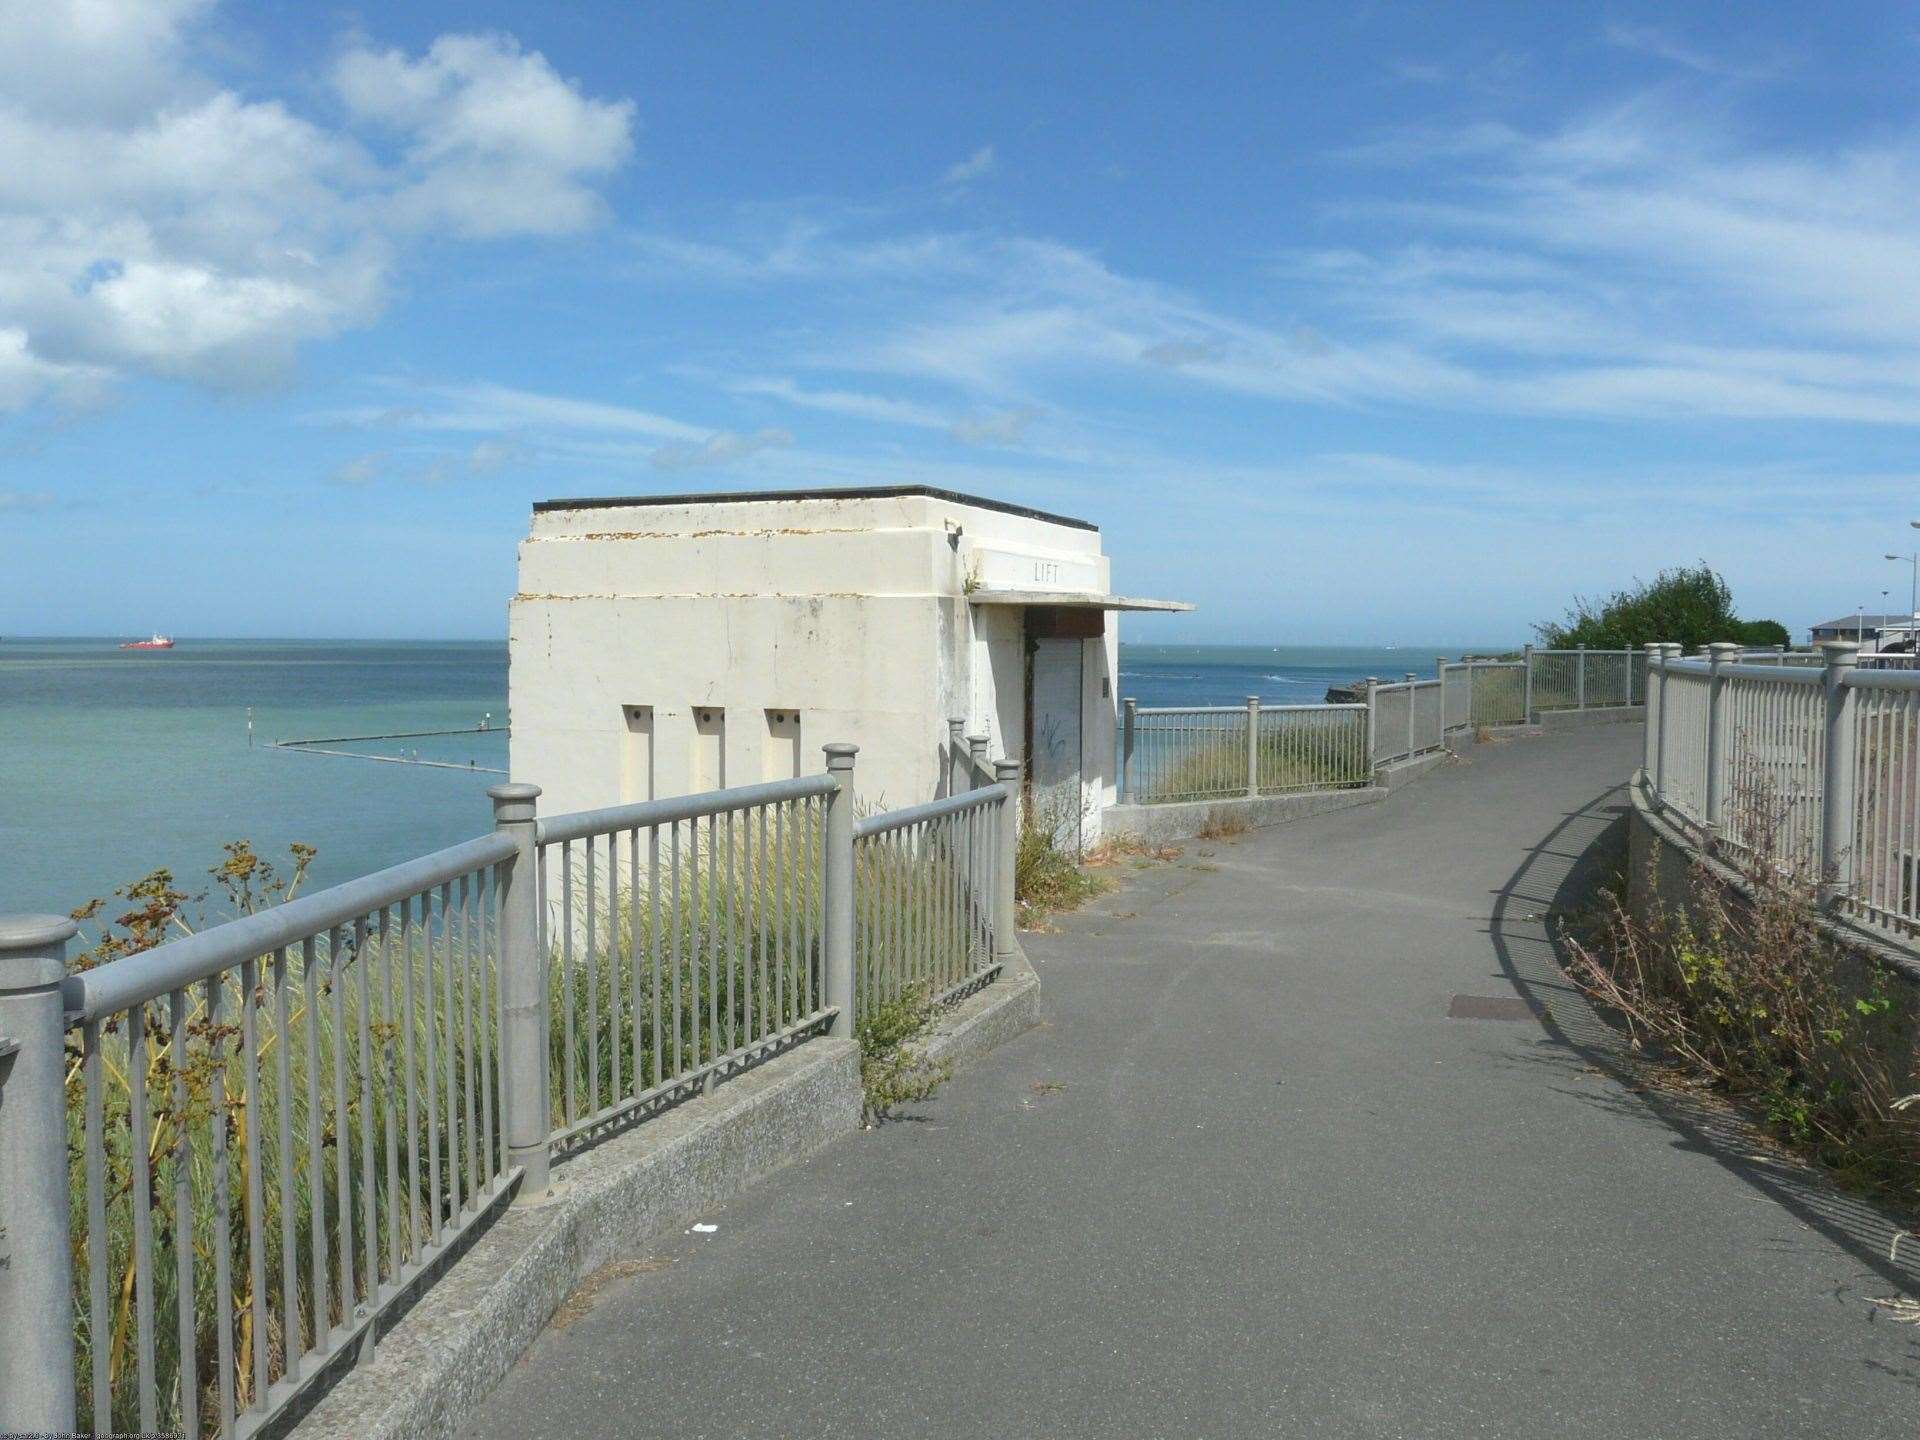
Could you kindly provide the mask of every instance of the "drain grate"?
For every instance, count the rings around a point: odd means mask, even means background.
[[[1523,999],[1509,997],[1492,997],[1454,994],[1451,999],[1447,1013],[1449,1018],[1524,1021],[1532,1018],[1532,1011]]]

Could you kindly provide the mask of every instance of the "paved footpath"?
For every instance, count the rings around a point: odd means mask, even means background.
[[[1541,916],[1619,807],[1642,731],[1622,726],[1485,745],[1383,803],[1185,852],[1028,947],[1044,983],[1049,1022],[969,1069],[912,1118],[838,1145],[707,1217],[715,1234],[673,1236],[543,1338],[500,1389],[477,1436],[1911,1436],[1920,1426],[1920,1330],[1893,1322],[1871,1302],[1898,1290],[1883,1217],[1763,1158],[1728,1120],[1621,1082],[1608,1059],[1609,1037],[1557,974]],[[1532,1014],[1522,1021],[1447,1018],[1454,995],[1525,998]]]

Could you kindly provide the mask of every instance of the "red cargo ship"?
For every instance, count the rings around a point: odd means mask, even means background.
[[[156,633],[146,640],[137,640],[122,643],[119,648],[123,650],[168,650],[174,647],[175,641],[170,637]]]

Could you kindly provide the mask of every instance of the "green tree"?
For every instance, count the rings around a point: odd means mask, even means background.
[[[1786,627],[1773,619],[1741,621],[1729,638],[1749,648],[1763,648],[1777,645],[1786,646],[1791,644],[1791,637]]]
[[[1654,641],[1675,641],[1688,649],[1727,639],[1755,647],[1789,642],[1787,630],[1772,620],[1740,621],[1734,611],[1730,587],[1704,560],[1697,565],[1660,571],[1651,581],[1642,581],[1599,600],[1577,598],[1563,622],[1548,622],[1535,626],[1537,639],[1545,649],[1575,648],[1582,645],[1597,649],[1638,648]]]

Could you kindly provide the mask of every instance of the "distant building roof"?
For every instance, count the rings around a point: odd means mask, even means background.
[[[1904,614],[1863,614],[1857,613],[1817,623],[1810,629],[1817,630],[1837,630],[1903,628],[1912,626],[1915,622],[1914,617]]]

